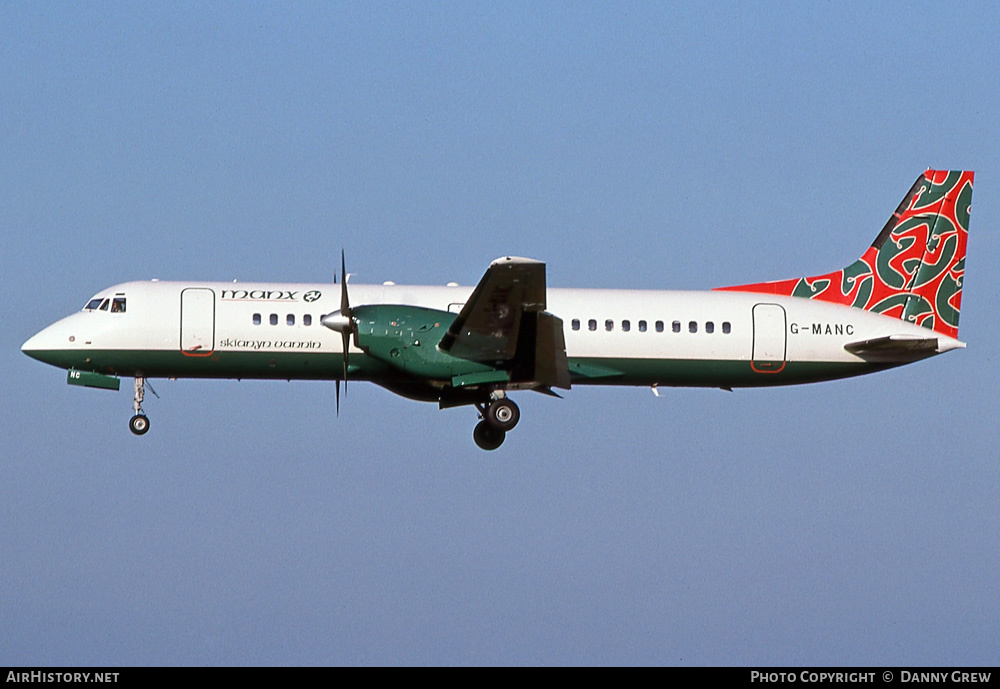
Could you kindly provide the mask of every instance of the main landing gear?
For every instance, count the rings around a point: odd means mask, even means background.
[[[493,397],[485,404],[477,405],[482,419],[474,429],[473,438],[477,445],[482,449],[490,451],[499,448],[505,440],[506,433],[516,426],[520,417],[520,412],[518,406],[501,392],[499,396]]]
[[[129,421],[129,427],[132,433],[138,436],[144,435],[149,430],[150,424],[148,418],[142,410],[142,403],[144,398],[145,378],[137,376],[135,379],[133,407],[135,413]]]

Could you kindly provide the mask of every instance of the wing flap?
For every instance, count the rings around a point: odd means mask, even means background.
[[[562,320],[551,314],[544,312],[537,314],[537,325],[534,361],[534,380],[546,387],[555,387],[569,390],[571,386]]]

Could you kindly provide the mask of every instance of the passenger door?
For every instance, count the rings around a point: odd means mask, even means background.
[[[785,367],[786,361],[786,315],[783,307],[776,304],[756,304],[753,308],[753,334],[752,357],[751,365],[753,370],[759,373],[777,373]]]
[[[215,294],[213,290],[206,288],[187,288],[181,291],[180,320],[180,349],[184,355],[197,357],[210,356],[214,350],[215,320]]]

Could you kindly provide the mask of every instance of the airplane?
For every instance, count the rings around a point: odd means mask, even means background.
[[[553,396],[578,385],[648,386],[657,394],[659,386],[734,388],[788,385],[837,379],[884,370],[967,346],[957,338],[974,172],[928,170],[919,176],[863,256],[841,270],[816,276],[695,291],[547,288],[544,262],[507,256],[492,262],[475,289],[456,286],[348,285],[343,249],[340,284],[312,284],[143,281],[115,285],[96,294],[82,310],[52,324],[26,341],[21,350],[37,360],[65,369],[70,384],[118,391],[121,377],[134,377],[132,433],[143,436],[151,425],[142,407],[147,378],[298,379],[335,381],[338,416],[341,382],[367,380],[405,397],[449,407],[473,406],[480,418],[472,437],[483,450],[496,450],[521,417],[509,393],[530,390]]]

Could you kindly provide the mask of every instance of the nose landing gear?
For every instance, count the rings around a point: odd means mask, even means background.
[[[485,404],[477,405],[482,419],[474,429],[473,438],[479,448],[489,451],[497,449],[504,442],[506,434],[516,426],[520,418],[520,412],[518,406],[500,392],[501,396],[493,398]]]
[[[129,421],[129,427],[131,432],[138,436],[144,435],[149,430],[150,424],[149,420],[142,409],[142,404],[144,397],[145,381],[144,377],[136,376],[134,386],[134,398],[133,402],[134,414]]]

